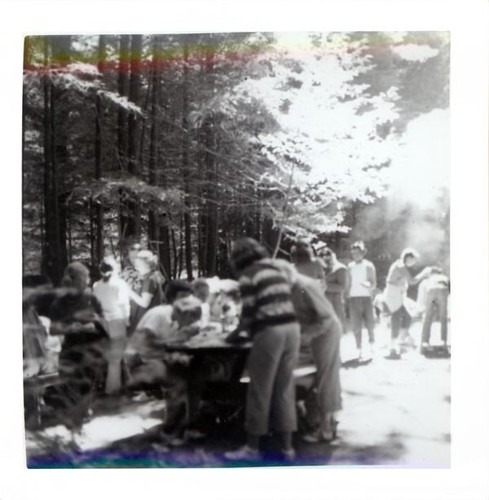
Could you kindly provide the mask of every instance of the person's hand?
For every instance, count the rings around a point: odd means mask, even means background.
[[[231,343],[236,343],[245,342],[250,340],[250,337],[248,333],[238,328],[238,329],[233,330],[225,339],[226,342]]]

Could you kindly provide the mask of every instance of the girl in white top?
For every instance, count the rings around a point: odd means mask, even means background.
[[[106,354],[108,365],[108,369],[105,390],[107,394],[114,394],[120,391],[121,387],[121,363],[126,343],[130,312],[129,289],[127,283],[120,278],[118,273],[119,269],[117,262],[113,257],[109,256],[104,258],[100,266],[100,271],[102,275],[102,279],[96,282],[93,286],[93,292],[99,301],[102,307],[104,317],[107,321],[110,339],[111,339],[110,346]]]

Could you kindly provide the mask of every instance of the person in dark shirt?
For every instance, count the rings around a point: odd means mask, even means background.
[[[293,459],[295,453],[292,446],[292,434],[297,428],[293,371],[297,363],[300,343],[300,330],[294,307],[291,300],[291,288],[285,277],[276,267],[264,261],[269,255],[264,247],[251,238],[243,238],[234,244],[231,257],[232,265],[240,276],[239,282],[242,299],[242,313],[238,331],[244,330],[248,332],[253,342],[248,361],[248,368],[250,379],[247,395],[245,424],[247,435],[247,444],[236,451],[225,454],[226,458],[233,460],[256,460],[260,458],[259,446],[261,437],[273,429],[279,435],[282,457],[287,460]]]
[[[76,262],[68,265],[65,271],[60,288],[56,290],[57,296],[51,305],[49,315],[51,322],[50,334],[63,336],[62,346],[59,358],[59,373],[63,382],[46,395],[45,401],[57,407],[57,413],[68,427],[76,428],[80,426],[87,415],[93,400],[97,392],[102,392],[107,366],[105,355],[109,342],[106,323],[102,316],[102,307],[88,287],[89,281],[89,271],[83,264]]]
[[[150,250],[141,250],[137,255],[135,262],[136,269],[142,277],[142,284],[140,294],[130,290],[130,297],[132,302],[137,305],[130,319],[130,331],[132,333],[147,310],[152,308],[167,303],[163,289],[165,281],[162,275],[157,268],[157,257]]]

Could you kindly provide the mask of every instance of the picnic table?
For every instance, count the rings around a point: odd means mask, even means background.
[[[195,384],[199,385],[202,395],[202,400],[210,403],[219,409],[226,408],[225,414],[235,416],[242,413],[245,403],[246,389],[250,379],[246,369],[246,362],[252,346],[251,340],[242,340],[238,342],[230,342],[226,340],[227,333],[210,330],[202,330],[199,334],[186,341],[164,343],[167,352],[186,355],[190,356],[189,370],[194,376],[189,378],[190,385]],[[294,370],[294,377],[296,381],[296,394],[298,403],[302,404],[310,395],[313,388],[316,368],[310,359],[301,356],[298,366]],[[219,421],[225,421],[230,419],[221,415]]]

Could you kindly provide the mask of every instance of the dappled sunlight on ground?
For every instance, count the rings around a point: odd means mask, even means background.
[[[343,393],[343,409],[339,414],[338,439],[332,443],[307,444],[297,435],[295,441],[297,453],[296,465],[364,466],[371,465],[395,467],[437,468],[450,466],[450,358],[430,359],[423,356],[415,349],[406,350],[401,360],[386,359],[389,336],[387,325],[379,324],[376,331],[377,347],[372,360],[364,364],[348,364],[341,370]],[[47,462],[42,456],[52,459],[48,466],[103,467],[204,467],[237,466],[224,460],[223,453],[242,445],[244,437],[242,427],[217,427],[204,440],[187,442],[178,447],[172,447],[161,433],[161,425],[165,410],[165,401],[144,397],[116,402],[110,399],[98,401],[92,416],[78,433],[69,432],[62,424],[33,433],[26,432],[26,444],[31,466],[45,467]],[[350,360],[356,355],[352,333],[343,336],[341,350],[343,362]],[[414,324],[411,332],[415,342],[419,343],[420,325]],[[273,455],[265,460],[254,465],[276,465]],[[433,343],[439,342],[439,329],[434,328]]]

